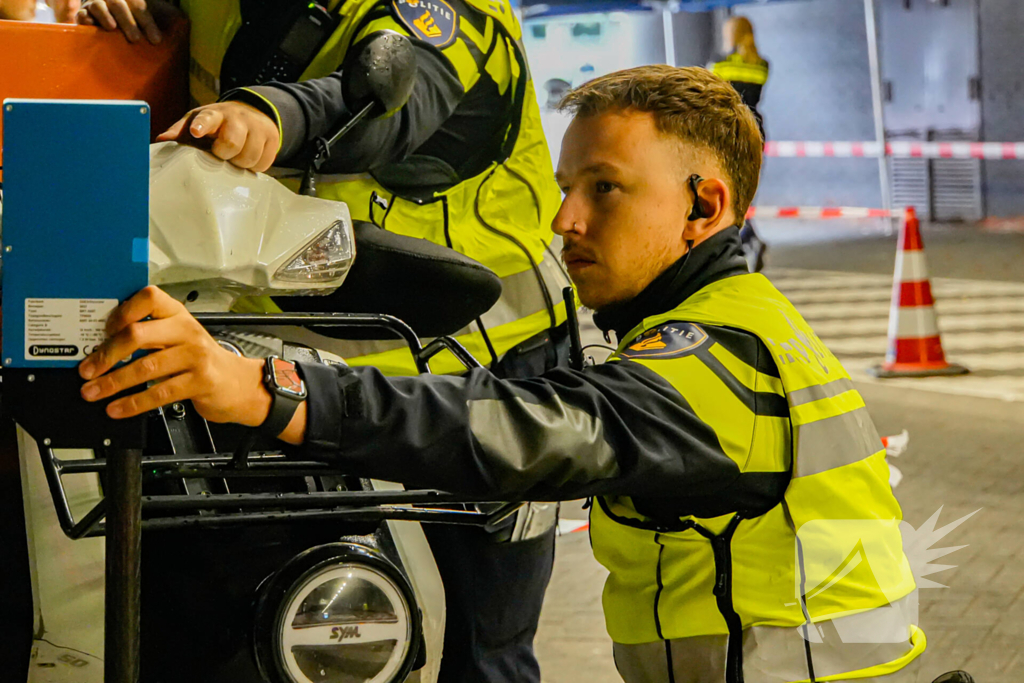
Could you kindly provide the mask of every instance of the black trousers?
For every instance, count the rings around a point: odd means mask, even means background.
[[[426,523],[424,530],[437,562],[445,590],[447,613],[439,683],[540,683],[540,667],[532,650],[545,591],[550,578],[554,556],[555,528],[543,535],[520,542],[498,542],[481,528]]]
[[[479,528],[455,525],[425,524],[423,528],[436,560],[444,586],[447,608],[443,655],[438,683],[540,683],[540,667],[532,650],[545,591],[550,579],[554,556],[555,528],[540,536],[519,542],[500,541],[501,535],[490,534]],[[524,378],[538,375],[556,366],[568,364],[568,336],[565,324],[523,342],[505,354],[493,372],[501,378]]]

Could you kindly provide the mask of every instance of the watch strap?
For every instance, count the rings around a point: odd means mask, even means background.
[[[262,434],[273,437],[280,435],[287,427],[299,406],[304,400],[290,394],[282,392],[277,388],[273,380],[275,370],[274,361],[278,358],[271,356],[266,359],[263,379],[264,385],[271,396],[271,405],[267,417],[258,428]]]

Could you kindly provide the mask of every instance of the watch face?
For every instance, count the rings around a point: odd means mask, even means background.
[[[275,383],[279,391],[290,394],[298,398],[305,398],[306,394],[304,384],[298,373],[295,364],[276,358],[273,360],[275,376]]]

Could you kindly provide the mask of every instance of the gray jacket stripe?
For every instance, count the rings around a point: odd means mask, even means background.
[[[554,487],[570,481],[583,482],[616,477],[620,472],[615,454],[605,439],[603,425],[598,417],[566,404],[556,395],[541,404],[529,403],[518,397],[514,401],[498,399],[478,399],[468,401],[470,430],[484,451],[503,464],[511,488],[542,480]]]
[[[834,397],[851,390],[855,389],[852,381],[846,378],[841,378],[822,385],[816,385],[790,392],[787,395],[790,407],[794,407],[819,400]]]
[[[796,428],[797,443],[795,452],[799,453],[793,477],[809,476],[859,461],[881,451],[883,446],[866,408],[859,408],[853,411],[802,425]]]

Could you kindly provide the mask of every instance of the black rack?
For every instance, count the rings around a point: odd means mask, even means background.
[[[72,539],[101,536],[107,537],[105,676],[106,683],[137,683],[139,672],[140,591],[141,538],[143,529],[225,526],[303,520],[336,520],[370,522],[390,519],[453,524],[473,524],[493,531],[523,504],[517,501],[489,501],[432,490],[377,491],[363,490],[299,493],[212,493],[205,495],[142,496],[143,470],[148,478],[183,478],[203,480],[262,477],[341,477],[347,474],[324,462],[291,460],[278,451],[252,452],[253,440],[244,441],[235,453],[198,453],[144,456],[139,448],[117,446],[94,449],[103,456],[92,460],[61,460],[47,439],[37,439],[49,488],[61,528]],[[446,349],[470,370],[481,365],[457,340],[441,336],[423,346],[410,326],[389,315],[344,313],[204,314],[194,316],[206,327],[306,326],[382,330],[406,342],[420,373],[430,373],[429,360]],[[106,495],[78,521],[73,517],[62,477],[90,473],[106,473]],[[499,503],[487,511],[477,508],[479,503]]]

